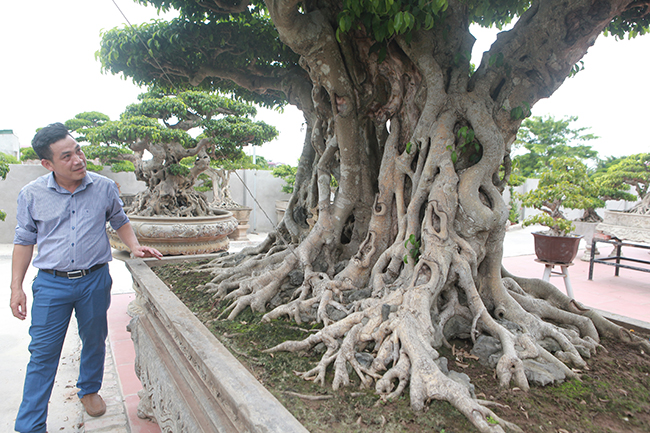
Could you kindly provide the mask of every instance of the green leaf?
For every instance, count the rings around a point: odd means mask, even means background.
[[[393,26],[395,30],[395,32],[399,33],[401,29],[403,22],[404,18],[403,13],[401,11],[396,14],[394,18],[394,22]]]
[[[491,66],[502,67],[504,63],[504,56],[502,52],[499,52],[499,53],[491,55],[488,62],[489,66]]]
[[[523,110],[522,107],[518,106],[517,106],[510,111],[510,116],[512,120],[519,120],[524,118],[523,114]]]
[[[414,22],[415,24],[415,19],[413,15],[409,12],[404,12],[404,24],[405,22],[404,31],[406,31],[413,27]]]
[[[381,48],[382,44],[378,43],[374,43],[370,48],[369,50],[369,54],[372,54],[379,51]]]
[[[469,129],[466,138],[466,143],[471,143],[473,140],[474,142],[475,134],[475,133],[473,129]]]
[[[426,15],[425,20],[425,29],[428,30],[432,29],[434,25],[434,19],[432,15]]]

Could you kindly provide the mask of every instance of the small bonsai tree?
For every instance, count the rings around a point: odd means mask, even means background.
[[[79,114],[65,124],[79,135],[78,140],[90,142],[94,147],[83,147],[94,157],[105,163],[128,162],[132,163],[136,178],[146,183],[147,189],[136,196],[127,213],[145,216],[204,216],[217,213],[217,208],[208,202],[204,194],[195,190],[194,186],[200,174],[210,170],[210,161],[238,159],[243,155],[242,147],[246,145],[260,145],[277,137],[277,129],[263,122],[253,122],[256,111],[252,105],[240,102],[218,95],[195,91],[187,91],[173,94],[151,91],[139,96],[140,102],[129,106],[117,121],[110,121],[104,114],[92,112]],[[193,162],[189,165],[181,164],[181,160],[193,157]],[[130,165],[124,165],[118,169],[129,169]],[[151,155],[150,159],[145,158],[145,151]]]
[[[608,199],[622,199],[633,201],[637,199],[634,195],[622,191],[625,189],[633,188],[637,195],[640,202],[633,207],[628,212],[642,214],[650,214],[650,153],[642,153],[623,158],[609,167],[605,173],[599,175],[597,179],[603,191],[603,195]]]
[[[563,209],[593,209],[604,206],[604,202],[599,198],[600,190],[598,186],[588,175],[587,167],[577,158],[559,157],[550,161],[550,167],[543,172],[537,189],[529,192],[521,196],[522,206],[536,208],[544,213],[525,218],[523,226],[539,224],[549,228],[549,235],[556,236],[567,236],[575,229],[574,224],[563,215]]]

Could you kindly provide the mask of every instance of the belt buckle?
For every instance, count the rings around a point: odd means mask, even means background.
[[[79,270],[75,271],[72,271],[67,273],[68,280],[69,279],[77,279],[81,278],[86,275],[85,274],[83,270]]]

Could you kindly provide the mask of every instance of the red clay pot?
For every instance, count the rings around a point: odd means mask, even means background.
[[[538,232],[533,233],[534,239],[535,253],[538,259],[545,262],[558,263],[570,263],[576,258],[580,240],[583,236],[579,235],[565,236],[552,236]]]

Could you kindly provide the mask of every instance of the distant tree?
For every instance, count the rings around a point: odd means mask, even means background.
[[[77,134],[79,140],[88,142],[95,146],[87,147],[90,157],[98,158],[102,163],[112,163],[114,169],[119,162],[131,162],[137,179],[145,182],[148,189],[138,194],[127,211],[132,214],[152,216],[202,216],[214,213],[215,208],[194,186],[200,174],[214,170],[210,165],[211,161],[226,161],[239,158],[243,155],[242,146],[251,145],[258,146],[274,138],[278,134],[275,128],[263,122],[255,122],[249,119],[257,113],[252,105],[221,96],[198,91],[189,91],[172,94],[157,91],[139,95],[140,103],[129,105],[118,121],[112,121],[104,114],[93,112],[82,113],[66,122],[66,126]],[[194,158],[193,163],[186,165],[180,163],[185,158]],[[189,134],[190,129],[200,134],[195,138]],[[152,159],[144,159],[146,150],[152,155]],[[123,165],[118,169],[130,169],[130,165]]]
[[[605,173],[609,167],[619,162],[627,156],[618,157],[612,156],[608,156],[603,159],[602,158],[598,158],[596,169],[593,174]]]
[[[20,149],[20,161],[33,160],[39,160],[38,156],[32,147],[26,147]]]
[[[577,158],[581,160],[596,160],[597,152],[588,145],[578,143],[589,141],[599,137],[592,134],[581,134],[589,128],[572,129],[569,125],[579,119],[574,116],[558,120],[551,116],[547,117],[533,117],[524,120],[518,132],[515,147],[525,148],[528,152],[522,155],[514,156],[513,161],[517,166],[520,175],[527,178],[532,177],[537,177],[548,167],[551,160],[560,156]]]
[[[15,156],[1,152],[0,153],[0,163],[4,163],[5,165],[10,164],[19,164],[20,162]],[[2,176],[3,172],[2,168],[1,170],[0,168],[0,176]],[[7,167],[7,173],[9,170],[8,165]]]
[[[242,206],[231,198],[230,182],[230,178],[233,172],[237,170],[268,170],[268,162],[262,157],[257,157],[254,164],[252,156],[243,153],[237,158],[212,160],[210,163],[210,168],[200,175],[198,185],[194,188],[200,191],[206,191],[211,190],[213,193],[212,206],[222,208],[236,208]],[[190,161],[190,158],[186,158],[180,162],[187,165]]]

